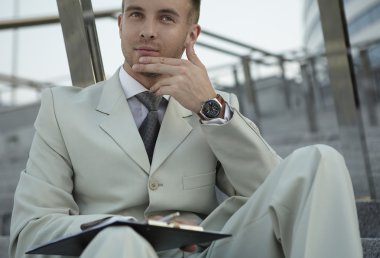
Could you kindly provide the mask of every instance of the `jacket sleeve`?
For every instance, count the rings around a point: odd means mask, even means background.
[[[243,116],[239,111],[238,101],[235,95],[230,94],[223,96],[229,104],[233,112],[232,118],[226,124],[220,125],[213,124],[201,125],[202,129],[211,148],[221,164],[221,169],[219,169],[217,177],[217,186],[225,193],[230,196],[237,195],[248,197],[252,195],[263,182],[267,176],[279,162],[281,159],[262,137],[256,125],[251,121]]]
[[[30,257],[25,252],[33,246],[38,245],[70,233],[78,232],[82,223],[102,218],[108,216],[104,214],[94,215],[81,215],[73,196],[73,187],[74,173],[71,165],[70,158],[65,146],[55,114],[52,92],[50,89],[43,91],[40,110],[35,123],[36,132],[32,144],[28,161],[25,170],[21,172],[20,179],[15,193],[14,206],[11,223],[10,258]],[[33,255],[32,257],[43,257]]]

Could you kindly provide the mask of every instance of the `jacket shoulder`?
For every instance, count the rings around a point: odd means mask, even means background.
[[[106,81],[103,81],[96,84],[92,85],[91,85],[85,88],[82,88],[74,86],[69,86],[65,87],[65,86],[51,88],[51,93],[55,101],[75,102],[87,100],[94,100],[95,96],[99,96],[101,93],[105,84],[106,84]]]

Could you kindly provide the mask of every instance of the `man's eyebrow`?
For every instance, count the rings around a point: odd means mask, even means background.
[[[125,11],[125,12],[130,11],[143,11],[144,9],[142,7],[133,5],[131,5],[127,7]]]
[[[171,14],[178,17],[180,16],[178,12],[175,10],[171,8],[167,8],[159,10],[159,13]],[[144,11],[144,9],[142,7],[134,5],[131,5],[126,8],[125,12],[134,11]]]
[[[165,8],[167,9],[163,9],[159,10],[159,13],[171,14],[178,17],[180,16],[178,12],[176,10],[169,8]]]

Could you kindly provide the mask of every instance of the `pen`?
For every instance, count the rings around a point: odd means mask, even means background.
[[[174,212],[176,213],[172,213],[166,216],[165,216],[158,221],[169,223],[172,219],[174,219],[176,217],[180,216],[180,212]]]

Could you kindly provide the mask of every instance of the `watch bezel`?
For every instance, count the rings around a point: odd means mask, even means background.
[[[201,108],[200,113],[204,118],[210,120],[210,119],[214,119],[218,117],[221,111],[223,106],[222,105],[217,98],[213,98],[208,100],[203,103]],[[210,107],[212,106],[217,107],[217,112],[213,113],[209,112],[209,111],[210,110],[205,108]]]

